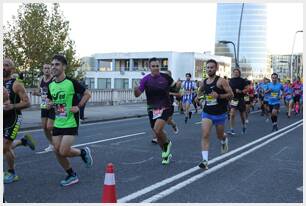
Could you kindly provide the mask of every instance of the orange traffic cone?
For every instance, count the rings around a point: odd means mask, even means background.
[[[102,197],[102,203],[116,203],[117,201],[116,195],[115,180],[114,171],[114,167],[112,163],[109,163],[106,168],[106,172],[105,176],[103,192]]]

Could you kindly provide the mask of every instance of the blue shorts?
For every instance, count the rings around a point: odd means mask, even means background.
[[[226,113],[219,115],[214,115],[208,114],[204,112],[202,112],[201,116],[203,121],[203,119],[208,119],[212,121],[214,125],[224,125],[225,123],[226,118],[227,120],[227,113]]]

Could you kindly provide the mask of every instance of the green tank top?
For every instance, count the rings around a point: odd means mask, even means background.
[[[56,82],[54,81],[49,84],[49,95],[48,93],[49,98],[51,97],[53,103],[55,108],[55,115],[54,127],[59,128],[70,128],[77,127],[78,125],[78,114],[74,114],[69,110],[73,107],[71,106],[76,106],[78,102],[77,98],[76,93],[81,93],[85,91],[85,87],[84,89],[77,81],[67,78],[60,82]]]

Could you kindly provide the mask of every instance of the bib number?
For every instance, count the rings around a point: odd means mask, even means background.
[[[231,100],[230,105],[233,106],[238,106],[239,101],[237,100]]]
[[[244,96],[244,101],[248,102],[249,100],[250,102],[250,97],[248,96]]]
[[[56,115],[56,118],[67,118],[67,115],[66,108],[64,104],[57,104],[56,107],[56,113],[55,111]]]
[[[153,109],[153,120],[157,119],[157,118],[161,117],[164,110],[165,109]]]
[[[41,101],[40,108],[42,109],[46,109],[47,107],[47,95],[41,95]]]
[[[278,93],[274,92],[272,92],[271,95],[272,98],[277,98],[278,97]]]
[[[207,95],[206,98],[206,105],[209,106],[217,105],[217,99],[216,99],[209,95]]]

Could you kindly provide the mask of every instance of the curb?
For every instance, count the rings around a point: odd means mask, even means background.
[[[117,120],[126,119],[134,118],[138,118],[143,117],[148,115],[146,114],[136,114],[138,115],[126,116],[118,117],[102,119],[97,119],[81,121],[80,124],[81,125],[92,123],[100,122],[104,122]],[[31,126],[22,128],[21,126],[20,132],[21,131],[25,131],[37,129],[41,129],[42,128],[41,125],[37,125],[35,126]]]

